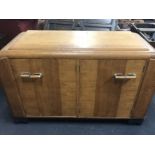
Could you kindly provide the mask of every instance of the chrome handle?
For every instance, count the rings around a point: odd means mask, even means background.
[[[121,79],[119,80],[124,79],[135,79],[136,78],[136,74],[134,73],[129,73],[126,75],[121,74],[123,73],[115,73],[114,76],[115,79]]]
[[[24,72],[20,74],[20,77],[24,79],[39,79],[43,77],[43,74],[41,73],[36,73],[32,74],[28,72]]]
[[[21,78],[25,79],[30,78],[30,75],[32,75],[28,72],[22,72],[20,75]]]
[[[35,74],[31,74],[30,77],[32,79],[38,79],[39,77],[39,79],[43,77],[43,74],[41,73],[33,73]]]

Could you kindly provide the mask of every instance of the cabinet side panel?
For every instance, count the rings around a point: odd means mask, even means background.
[[[22,102],[20,97],[19,92],[17,88],[17,84],[16,83],[15,78],[12,71],[9,60],[7,58],[3,58],[1,59],[0,60],[0,75],[1,81],[5,91],[7,98],[8,101],[12,110],[14,116],[17,117],[24,117],[25,115],[22,105]]]
[[[151,59],[149,63],[146,71],[145,74],[141,88],[141,89],[135,104],[132,110],[131,115],[132,118],[142,118],[144,117],[147,110],[149,104],[152,98],[153,94],[155,90],[155,59]]]

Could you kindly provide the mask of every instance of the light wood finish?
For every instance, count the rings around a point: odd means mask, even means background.
[[[145,64],[145,61],[141,60],[136,61],[134,60],[81,60],[80,63],[80,114],[78,115],[82,116],[113,117],[117,117],[126,118],[130,117],[130,113],[135,100],[141,78],[143,74],[143,68]],[[137,78],[135,79],[123,80],[114,79],[114,74],[117,73],[123,73],[124,75],[128,73],[132,73],[133,72],[136,74]]]
[[[80,73],[79,77],[80,81],[79,86],[79,116],[94,116],[95,98],[96,87],[97,75],[97,60],[81,60],[80,63]]]
[[[112,31],[114,32],[88,31],[36,31],[28,31],[23,34],[16,39],[12,44],[7,46],[2,50],[1,55],[10,57],[11,58],[29,58],[34,57],[32,58],[53,57],[63,57],[67,58],[71,57],[80,58],[95,58],[95,57],[100,59],[109,58],[138,58],[136,59],[148,58],[154,49],[143,39],[137,34],[130,32]]]
[[[155,88],[155,83],[154,79],[155,71],[155,50],[143,39],[137,34],[130,32],[124,32],[78,31],[27,31],[19,35],[1,50],[0,55],[0,66],[1,72],[0,74],[3,86],[6,92],[8,100],[13,112],[14,116],[19,117],[59,117],[100,118],[120,118],[143,119],[146,113],[150,101]],[[121,78],[115,75],[121,75],[118,73],[123,73]]]
[[[74,60],[67,60],[59,59],[61,60],[53,59],[12,59],[11,62],[12,67],[16,78],[24,108],[27,116],[57,116],[61,115],[66,116],[75,116],[76,114],[76,73],[75,69],[76,65],[76,61]],[[23,79],[19,76],[22,72],[37,73],[42,73],[43,77],[40,79]]]
[[[76,93],[77,95],[77,85],[76,68],[77,67],[76,65],[77,61],[75,60],[61,59],[63,60],[58,60],[59,66],[59,77],[60,83],[61,97],[62,103],[63,101],[62,108],[62,115],[65,116],[70,116],[70,115],[74,116],[76,114],[77,116],[77,111],[76,106],[77,108],[77,101],[76,103],[77,98]]]
[[[125,74],[132,72],[136,73],[136,79],[131,79],[126,81],[128,82],[123,83],[121,87],[120,98],[118,106],[117,115],[119,117],[130,117],[130,114],[133,107],[133,105],[135,101],[139,86],[140,83],[144,73],[143,68],[144,70],[145,64],[146,62],[142,60],[137,61],[135,60],[128,60],[126,63],[126,65],[124,73]]]
[[[79,59],[102,59],[100,60],[105,59],[134,59],[138,60],[145,59],[149,59],[152,54],[152,52],[146,51],[137,51],[139,52],[131,51],[126,51],[126,53],[123,51],[116,51],[118,52],[112,51],[103,51],[105,52],[97,51],[80,51],[80,52],[76,50],[77,51],[71,51],[73,50],[67,51],[51,51],[45,50],[41,51],[37,50],[9,50],[7,51],[3,51],[0,53],[0,57],[17,58],[29,58],[27,59],[36,58],[56,58]]]
[[[134,118],[143,118],[145,115],[147,111],[147,108],[151,101],[153,95],[155,91],[155,59],[151,59],[149,63],[148,68],[146,70],[144,79],[141,87],[140,92],[137,98],[137,100],[135,104],[133,110],[132,108],[132,113],[131,117]]]
[[[109,32],[103,31],[97,32],[99,31],[28,31],[25,35],[21,37],[21,39],[9,48],[10,50],[17,49],[22,50],[20,49],[35,50],[44,50],[44,49],[48,50],[54,49],[54,50],[58,49],[62,50],[67,49],[94,49],[92,50],[98,49],[102,50],[129,51],[127,50],[134,51],[147,51],[149,48],[145,41],[141,38],[138,34],[129,32],[113,31]]]
[[[25,113],[22,105],[22,101],[21,100],[19,91],[17,87],[15,78],[11,68],[9,60],[6,58],[1,58],[0,61],[0,79],[3,85],[7,98],[8,101],[12,110],[12,112],[15,118],[16,117],[25,117]]]

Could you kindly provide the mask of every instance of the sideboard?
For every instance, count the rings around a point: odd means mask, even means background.
[[[95,31],[46,31],[30,30],[20,34],[1,50],[0,55],[0,75],[1,81],[14,117],[17,118],[71,118],[121,119],[136,120],[142,121],[144,118],[155,89],[155,64],[154,49],[142,38],[138,34],[126,31],[113,31],[109,32]]]

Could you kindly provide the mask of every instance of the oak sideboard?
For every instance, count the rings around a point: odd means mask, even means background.
[[[59,118],[63,117],[70,118],[87,118],[120,119],[135,120],[142,121],[144,118],[149,104],[153,95],[155,87],[155,53],[153,48],[142,38],[137,34],[127,31],[115,31],[111,32],[95,31],[46,31],[30,30],[20,34],[1,50],[0,55],[0,75],[1,81],[14,117],[17,118]]]

